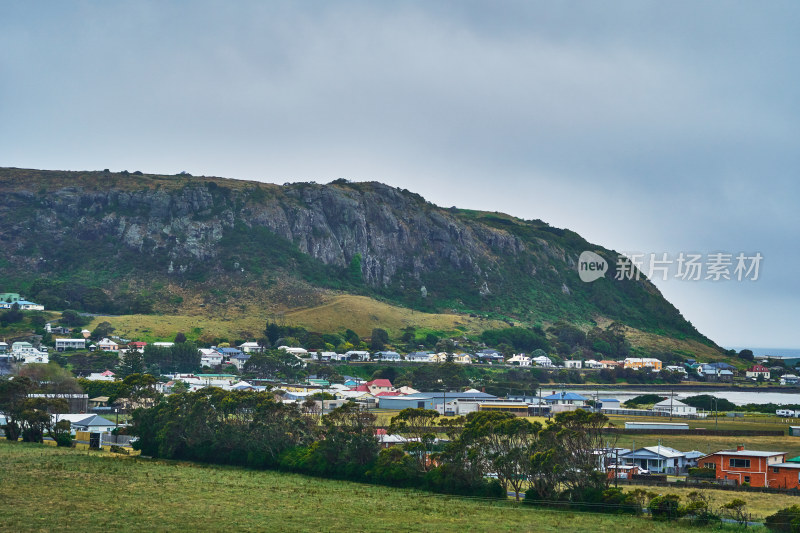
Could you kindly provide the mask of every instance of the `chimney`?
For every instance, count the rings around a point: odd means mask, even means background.
[[[737,445],[736,451],[738,452],[740,451],[744,451],[745,447],[744,445]]]
[[[552,391],[552,395],[555,395],[556,393],[556,391]]]

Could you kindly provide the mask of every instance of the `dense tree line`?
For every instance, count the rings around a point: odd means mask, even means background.
[[[318,419],[303,412],[300,406],[273,401],[271,394],[210,388],[192,393],[173,394],[151,409],[140,409],[134,412],[132,433],[140,438],[135,445],[147,456],[287,470],[320,476],[454,493],[502,497],[508,489],[518,493],[530,479],[529,493],[540,499],[580,499],[587,493],[607,489],[607,478],[599,470],[595,450],[602,447],[601,430],[607,419],[601,414],[579,411],[559,414],[547,424],[533,423],[508,413],[477,412],[460,419],[440,419],[438,412],[421,409],[406,409],[393,419],[391,430],[407,438],[403,446],[380,449],[375,426],[376,416],[351,402]],[[438,442],[435,435],[443,430],[448,433],[449,441]]]

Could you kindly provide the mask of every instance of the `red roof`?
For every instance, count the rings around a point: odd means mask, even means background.
[[[391,388],[393,387],[391,382],[387,379],[376,379],[371,381],[366,384],[367,386],[384,387]]]
[[[362,392],[369,392],[369,388],[364,384],[360,384],[362,385],[358,385],[356,388],[352,388],[349,390],[353,391]]]
[[[146,342],[136,341],[128,344],[128,346],[143,347],[144,347],[148,344]]]
[[[386,435],[388,434],[387,430],[382,428],[379,428],[375,430],[375,435],[377,436],[382,435]]]
[[[385,396],[401,396],[404,394],[397,392],[392,392],[385,391],[375,394],[376,397]]]
[[[762,365],[754,365],[752,368],[748,369],[748,372],[769,372],[770,370],[766,367]]]

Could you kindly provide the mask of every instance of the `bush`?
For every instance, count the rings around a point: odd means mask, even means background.
[[[129,455],[129,451],[125,448],[121,446],[117,445],[111,445],[109,450],[113,453],[121,454],[125,455]]]
[[[771,531],[793,533],[800,533],[800,506],[794,505],[783,509],[772,515],[768,516],[765,520],[766,527]]]
[[[709,468],[689,468],[688,473],[689,477],[699,478],[703,478],[716,479],[716,470]]]
[[[68,433],[64,434],[59,434],[53,439],[56,443],[57,447],[72,447],[73,444],[71,435]]]
[[[648,505],[648,507],[654,520],[663,521],[677,520],[681,515],[680,500],[680,496],[673,494],[668,494],[661,496],[657,496],[652,499]]]

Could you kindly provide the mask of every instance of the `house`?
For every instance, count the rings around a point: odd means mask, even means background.
[[[420,408],[432,410],[435,408],[433,398],[423,395],[403,396],[381,395],[377,397],[379,409],[393,409]]]
[[[173,342],[153,342],[152,345],[156,347],[163,348],[169,348],[173,347],[175,343]]]
[[[17,302],[22,299],[19,293],[0,293],[0,302],[10,304]]]
[[[532,359],[524,354],[516,354],[507,360],[507,364],[511,365],[528,366],[532,366]]]
[[[608,399],[598,399],[596,403],[596,407],[601,410],[617,409],[621,409],[621,404],[620,400],[616,399],[612,399],[606,398]]]
[[[452,359],[454,363],[461,364],[472,364],[472,358],[469,354],[463,353],[454,354]]]
[[[66,420],[70,422],[70,432],[74,435],[76,431],[99,432],[97,433],[109,432],[116,427],[116,423],[94,414],[51,414],[53,423]]]
[[[19,307],[20,310],[33,311],[37,310],[42,311],[46,308],[42,305],[22,299],[15,302]]]
[[[101,407],[108,407],[109,397],[107,396],[99,396],[88,400],[88,404],[90,409]]]
[[[239,349],[244,353],[259,353],[263,351],[263,347],[256,342],[246,342],[240,345],[239,344]]]
[[[733,382],[733,371],[719,366],[716,362],[711,364],[702,364],[698,366],[697,371],[699,376],[710,382]]]
[[[344,360],[355,361],[368,361],[370,358],[370,353],[367,351],[350,350],[344,354]]]
[[[431,353],[427,352],[417,351],[418,352],[413,352],[406,355],[406,361],[411,362],[422,362],[427,363],[432,361]]]
[[[594,369],[601,369],[605,367],[600,363],[600,362],[593,359],[591,359],[584,362],[584,366],[585,368]]]
[[[377,396],[377,394],[383,392],[387,392],[394,393],[395,389],[389,379],[376,379],[366,383],[366,388],[373,396]]]
[[[545,356],[537,356],[532,359],[532,363],[539,367],[552,367],[554,366],[552,361],[549,357]]]
[[[218,348],[216,347],[211,347],[214,349],[226,359],[232,359],[241,355],[245,355],[242,351],[237,348],[227,347]]]
[[[60,352],[68,350],[84,350],[86,347],[86,339],[82,338],[78,339],[66,339],[60,338],[55,340],[55,349]]]
[[[304,358],[308,356],[308,352],[305,348],[298,347],[281,346],[277,349],[286,351],[288,353],[293,355],[297,357],[302,357]]]
[[[8,353],[9,347],[9,345],[5,342],[0,342],[0,354],[3,354]]]
[[[119,345],[115,342],[107,338],[104,338],[98,342],[97,341],[96,347],[102,351],[109,352],[114,352],[119,351]]]
[[[714,470],[718,480],[733,480],[738,484],[746,483],[754,487],[768,487],[797,488],[800,470],[800,464],[786,462],[786,452],[745,450],[744,446],[739,446],[734,450],[723,450],[702,457],[697,461],[700,467]]]
[[[769,368],[762,365],[757,364],[746,370],[746,377],[752,379],[756,379],[761,378],[769,381],[771,374]]]
[[[24,364],[38,363],[45,364],[49,363],[49,357],[47,352],[41,351],[35,348],[28,342],[14,342],[12,345],[11,356],[18,361]]]
[[[492,349],[483,349],[476,353],[478,360],[487,363],[496,364],[500,364],[504,363],[504,359],[503,355],[496,350]]]
[[[615,464],[610,464],[606,468],[608,479],[633,479],[633,476],[638,475],[640,469],[638,465],[633,464],[629,465]]]
[[[237,350],[236,351],[240,353],[229,358],[229,362],[235,366],[240,373],[244,368],[244,367],[247,362],[252,356],[249,354],[242,353]]]
[[[443,406],[447,403],[457,399],[486,400],[496,399],[497,397],[490,394],[475,391],[459,392],[426,392],[424,391],[417,394],[411,394],[404,397],[407,398],[428,398],[432,399],[435,408],[441,412],[443,412]],[[446,414],[451,414],[449,410]]]
[[[684,453],[669,447],[663,446],[651,446],[641,448],[619,455],[619,459],[626,465],[635,465],[654,473],[662,473],[676,475],[685,474],[688,468],[686,457]]]
[[[671,399],[667,399],[657,403],[653,407],[654,411],[676,415],[697,415],[697,409],[673,398]]]
[[[554,392],[550,395],[543,397],[543,400],[550,405],[568,405],[585,406],[588,399],[576,393],[570,392]]]
[[[800,382],[800,378],[796,375],[792,374],[784,374],[780,379],[780,385],[796,385]]]
[[[107,370],[101,373],[90,373],[86,379],[92,381],[114,381],[116,380],[114,372],[110,371],[111,370]]]
[[[564,363],[565,368],[577,369],[581,369],[582,367],[582,361],[580,360],[565,360]]]
[[[378,351],[373,355],[373,359],[384,361],[401,361],[402,359],[401,355],[394,351]]]
[[[662,369],[662,361],[655,358],[626,358],[623,362],[623,368],[640,369],[648,368],[657,372]]]
[[[681,365],[669,365],[664,368],[665,371],[682,374],[683,377],[688,377],[688,373],[685,367]]]
[[[130,350],[134,350],[139,352],[142,353],[147,345],[147,343],[145,342],[139,341],[136,341],[128,343],[127,348],[130,352]]]
[[[201,367],[206,366],[212,368],[222,364],[223,360],[223,355],[217,351],[213,349],[201,348],[199,350],[201,357],[200,363]]]
[[[618,368],[618,367],[622,366],[622,363],[616,361],[610,360],[602,360],[598,362],[601,366],[601,368],[612,369]]]

